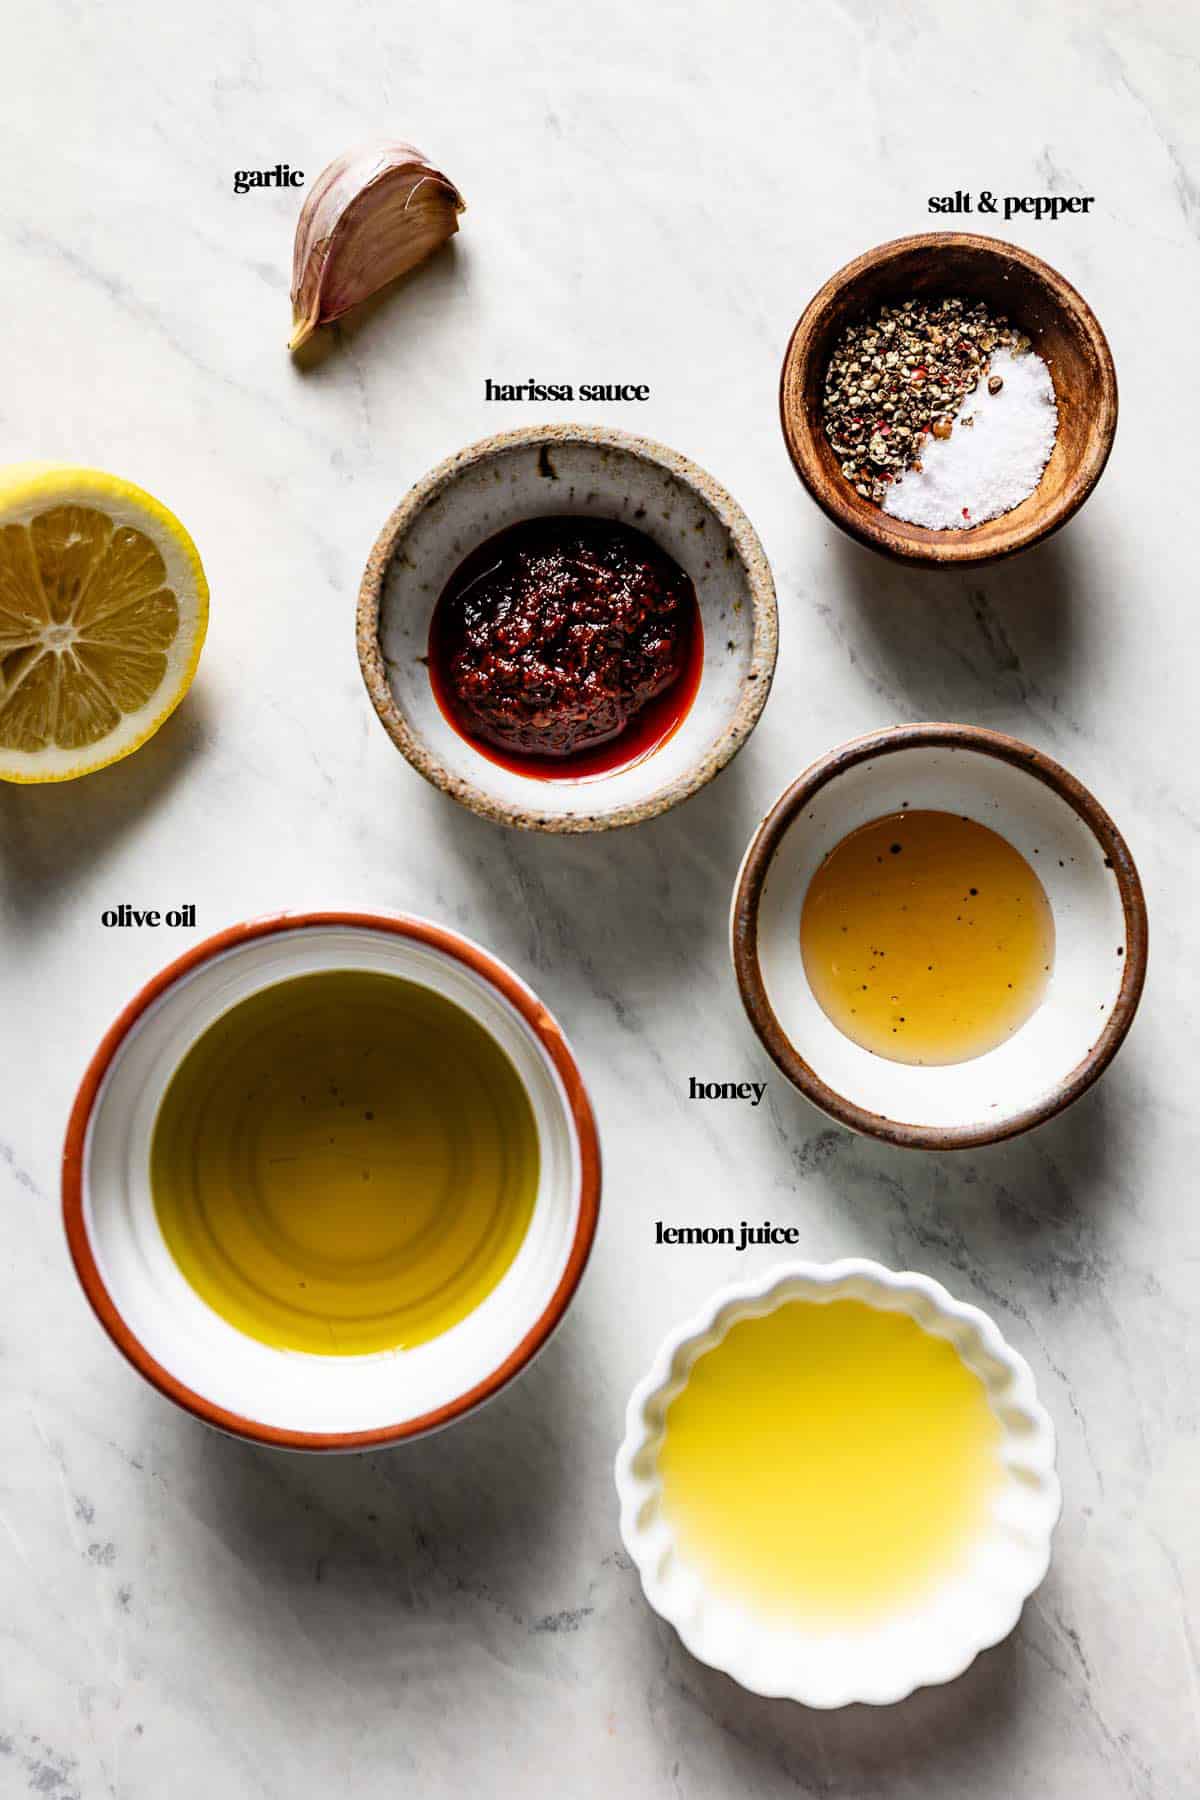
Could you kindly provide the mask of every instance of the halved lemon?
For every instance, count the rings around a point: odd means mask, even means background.
[[[27,464],[0,470],[0,780],[28,783],[66,780],[94,771],[132,753],[156,731],[179,703],[193,681],[208,625],[208,588],[196,547],[178,520],[147,492],[104,472],[67,466]]]

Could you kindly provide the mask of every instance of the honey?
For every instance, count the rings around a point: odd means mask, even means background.
[[[698,1358],[684,1387],[668,1407],[658,1458],[663,1509],[679,1554],[708,1587],[766,1616],[811,1625],[863,1624],[906,1606],[954,1575],[985,1528],[1004,1473],[997,1422],[982,1382],[949,1341],[927,1332],[906,1313],[884,1311],[853,1299],[819,1303],[797,1300],[734,1324],[721,1342]]]
[[[1002,836],[975,821],[941,810],[905,810],[876,819],[849,834],[830,852],[811,880],[801,913],[800,942],[807,979],[822,1010],[845,1035],[876,1055],[907,1064],[944,1065],[967,1061],[997,1047],[1021,1027],[1041,1004],[1050,980],[1054,956],[1054,920],[1045,892],[1030,863]]]

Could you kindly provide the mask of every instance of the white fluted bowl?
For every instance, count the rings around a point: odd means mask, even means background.
[[[861,1258],[824,1265],[792,1261],[755,1280],[732,1284],[716,1292],[701,1313],[669,1334],[628,1404],[625,1436],[615,1464],[622,1539],[639,1572],[646,1598],[694,1656],[759,1694],[828,1709],[856,1702],[889,1705],[920,1687],[945,1682],[963,1673],[979,1652],[1007,1637],[1048,1568],[1052,1534],[1062,1508],[1052,1421],[1038,1400],[1031,1371],[983,1311],[957,1301],[937,1282],[916,1272],[897,1273]],[[743,1318],[764,1316],[791,1300],[825,1303],[843,1298],[907,1314],[930,1333],[947,1339],[983,1383],[1002,1434],[999,1453],[1005,1471],[986,1522],[955,1574],[906,1609],[837,1630],[777,1620],[710,1589],[680,1551],[662,1505],[658,1458],[669,1404],[687,1383],[694,1363]]]

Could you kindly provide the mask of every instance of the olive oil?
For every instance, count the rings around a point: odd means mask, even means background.
[[[1003,1474],[999,1428],[982,1383],[949,1342],[926,1331],[906,1314],[879,1310],[852,1299],[823,1304],[793,1300],[762,1317],[737,1321],[719,1344],[699,1357],[668,1410],[658,1458],[664,1511],[683,1559],[713,1588],[762,1614],[812,1624],[859,1624],[904,1606],[952,1574],[984,1527]]]
[[[1040,1004],[1049,982],[1054,956],[1054,919],[1042,884],[1026,859],[999,834],[972,820],[944,811],[902,811],[874,820],[851,833],[832,850],[811,880],[802,909],[800,942],[807,979],[822,1010],[844,1034],[873,1053],[903,1063],[940,1065],[963,1062],[997,1047],[1023,1025]]]
[[[339,1356],[420,1345],[458,1323],[495,1288],[516,1256],[532,1216],[539,1171],[537,1131],[529,1099],[509,1059],[483,1027],[448,999],[416,984],[368,971],[337,971],[295,978],[252,995],[215,1021],[189,1050],[164,1094],[151,1141],[151,1185],[160,1229],[185,1278],[214,1310],[243,1333],[275,1347]]]

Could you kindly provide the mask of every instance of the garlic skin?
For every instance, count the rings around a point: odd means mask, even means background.
[[[288,349],[295,351],[308,340],[319,325],[332,321],[427,257],[458,230],[458,216],[466,205],[455,185],[410,143],[375,139],[335,159],[317,178],[305,199],[296,227],[292,280],[293,330]]]

